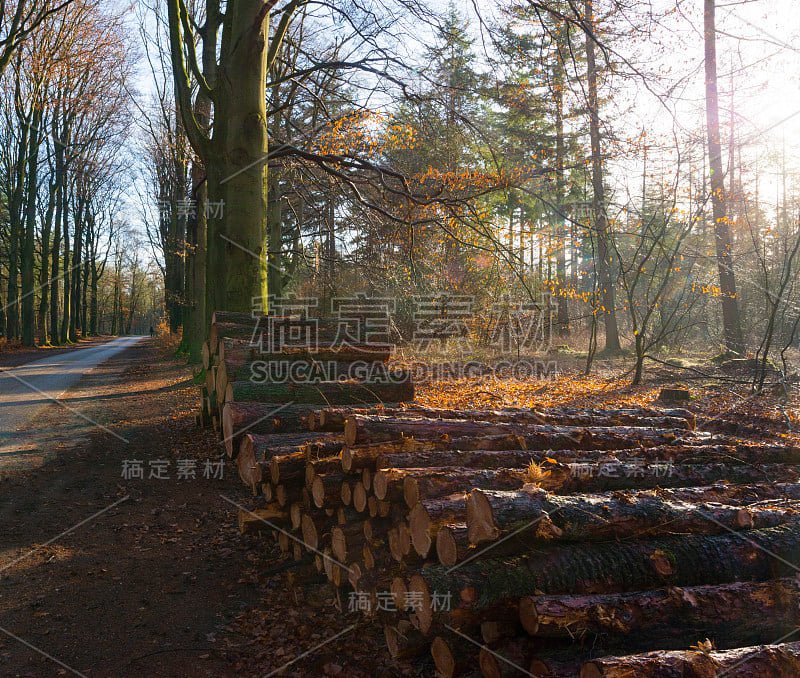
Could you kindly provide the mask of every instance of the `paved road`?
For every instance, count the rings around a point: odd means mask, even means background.
[[[124,337],[98,346],[72,351],[49,357],[12,368],[0,368],[0,447],[12,439],[16,430],[28,422],[45,407],[50,404],[76,383],[84,374],[112,357],[121,351],[137,343],[143,337]]]

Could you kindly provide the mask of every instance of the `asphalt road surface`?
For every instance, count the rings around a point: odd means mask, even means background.
[[[48,357],[13,368],[0,368],[0,449],[15,439],[14,432],[34,418],[42,409],[55,401],[87,372],[138,342],[143,337],[124,337],[93,347],[67,352],[52,357]]]

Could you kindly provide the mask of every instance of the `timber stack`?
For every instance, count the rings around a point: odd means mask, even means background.
[[[388,651],[397,660],[433,659],[438,675],[622,677],[724,676],[751,677],[800,675],[800,645],[790,633],[800,625],[800,584],[795,577],[800,545],[800,484],[797,471],[800,449],[786,445],[734,439],[697,430],[694,415],[687,409],[547,409],[513,408],[489,411],[448,410],[409,405],[309,407],[296,415],[317,439],[294,448],[277,436],[248,431],[236,449],[245,466],[258,470],[244,481],[261,494],[257,509],[240,512],[240,529],[273,538],[283,553],[327,578],[342,609],[356,610],[382,625]]]

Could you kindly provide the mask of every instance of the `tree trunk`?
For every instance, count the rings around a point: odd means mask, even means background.
[[[48,202],[45,214],[42,221],[40,269],[38,283],[40,294],[40,300],[37,315],[39,330],[39,345],[43,346],[49,343],[48,320],[49,297],[51,287],[50,276],[51,236],[56,202],[57,184],[51,182],[49,185]]]
[[[605,331],[605,350],[613,352],[620,350],[619,330],[617,326],[615,293],[611,262],[608,253],[608,228],[604,184],[604,165],[602,156],[597,77],[594,36],[586,33],[587,82],[592,164],[593,209],[598,250],[598,262]],[[588,28],[593,34],[596,29],[594,21],[592,0],[585,0],[585,21]]]
[[[269,26],[268,15],[261,0],[248,0],[236,4],[225,18],[223,30],[223,54],[220,59],[217,83],[221,91],[215,100],[213,150],[205,159],[209,202],[224,201],[224,218],[208,220],[207,255],[207,317],[214,310],[249,311],[255,298],[267,298],[267,162],[266,73]]]
[[[9,255],[6,309],[6,338],[12,340],[20,337],[20,246],[23,233],[24,203],[25,161],[28,150],[27,124],[23,124],[21,136],[17,143],[17,150],[13,173],[13,189],[9,203]]]
[[[569,24],[565,22],[558,30],[554,83],[553,88],[556,117],[556,199],[558,214],[556,215],[558,227],[556,236],[557,316],[557,326],[560,336],[569,336],[569,319],[566,283],[566,198],[564,174],[564,126],[563,113],[565,84],[564,53],[564,44],[569,28]]]
[[[705,84],[708,154],[709,158],[711,196],[717,262],[720,284],[725,344],[727,350],[740,355],[744,355],[744,342],[741,328],[737,297],[729,219],[726,208],[719,117],[719,102],[717,80],[715,9],[716,0],[704,0]]]

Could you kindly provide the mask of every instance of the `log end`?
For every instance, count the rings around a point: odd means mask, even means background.
[[[525,596],[519,599],[519,613],[520,623],[528,634],[532,636],[536,635],[539,629],[538,616],[535,605],[535,598],[531,596]]]
[[[419,502],[420,496],[417,480],[409,476],[405,476],[403,483],[403,494],[405,502],[409,509],[415,508],[413,507]]]
[[[431,533],[431,521],[427,512],[422,505],[418,504],[409,514],[409,528],[412,544],[415,550],[421,557],[426,558],[432,545]]]
[[[752,513],[746,508],[742,508],[737,512],[736,519],[736,523],[738,527],[745,529],[749,529],[754,526],[754,522]]]
[[[478,658],[479,665],[482,675],[486,678],[502,678],[502,674],[500,665],[494,653],[484,646],[480,650]]]
[[[471,544],[479,544],[483,542],[496,540],[499,537],[500,533],[494,523],[492,508],[485,494],[479,490],[473,490],[468,494],[466,503],[467,513],[468,537]]]
[[[456,661],[449,645],[443,638],[436,636],[431,645],[431,652],[437,671],[445,678],[451,678],[456,675]]]
[[[408,583],[409,597],[417,602],[415,609],[416,615],[419,625],[419,629],[423,634],[427,634],[431,629],[433,621],[433,609],[431,592],[429,587],[423,576],[419,574],[413,574]]]
[[[603,678],[603,673],[599,667],[593,662],[588,662],[582,666],[580,671],[579,678]]]
[[[341,527],[332,527],[331,534],[331,545],[334,556],[340,561],[345,562],[347,558],[347,547],[345,534]]]
[[[358,481],[353,488],[352,497],[353,506],[357,512],[363,513],[367,507],[367,493],[362,482]]]
[[[311,516],[307,514],[303,514],[301,521],[301,529],[304,542],[308,551],[315,550],[318,548],[319,542],[319,536],[318,531]]]
[[[372,478],[373,493],[378,500],[385,500],[388,490],[388,478],[385,470],[376,470]]]
[[[346,507],[350,506],[352,502],[352,488],[349,482],[343,481],[341,488],[341,498],[342,504]]]
[[[440,563],[448,567],[453,566],[458,562],[458,550],[455,538],[452,529],[448,526],[443,526],[438,531],[436,537],[436,552]]]
[[[280,466],[277,457],[273,456],[270,460],[270,476],[271,480],[274,485],[278,485],[280,480]]]
[[[345,473],[349,473],[351,471],[353,462],[353,456],[352,451],[347,445],[341,449],[340,456],[342,469]]]
[[[396,610],[405,611],[408,603],[408,587],[404,578],[402,577],[394,577],[390,585],[390,591]]]
[[[349,416],[345,421],[344,428],[344,440],[346,446],[352,446],[356,444],[357,440],[357,423],[355,419]]]
[[[312,483],[311,495],[314,505],[318,508],[323,508],[325,501],[325,489],[322,477],[317,475]]]
[[[363,574],[361,565],[358,563],[351,563],[348,568],[348,581],[354,590],[357,591],[358,589],[358,583],[361,578]]]

